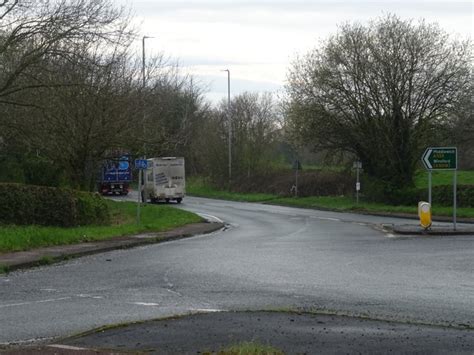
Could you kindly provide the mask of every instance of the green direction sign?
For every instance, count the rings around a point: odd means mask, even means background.
[[[457,170],[457,147],[431,147],[426,149],[422,157],[422,162],[426,169],[431,170]]]

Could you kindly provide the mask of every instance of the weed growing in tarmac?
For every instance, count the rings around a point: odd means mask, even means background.
[[[50,265],[54,263],[54,258],[50,256],[44,256],[38,261],[39,265]]]
[[[269,345],[265,345],[255,341],[250,342],[244,342],[229,346],[219,351],[217,354],[222,355],[283,355],[284,352]]]
[[[8,266],[0,264],[0,274],[6,274],[10,271]]]

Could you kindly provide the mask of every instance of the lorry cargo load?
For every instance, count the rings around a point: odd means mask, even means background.
[[[98,192],[104,195],[112,194],[127,195],[129,191],[129,186],[132,180],[132,170],[130,162],[130,158],[127,154],[117,158],[110,158],[104,161],[101,172],[101,177],[98,183]]]
[[[170,202],[171,201],[175,201],[180,204],[185,195],[185,162],[183,157],[159,157],[147,159],[148,163],[148,167],[144,172],[144,176],[142,190],[142,199],[145,203],[148,199],[153,203],[160,201]]]

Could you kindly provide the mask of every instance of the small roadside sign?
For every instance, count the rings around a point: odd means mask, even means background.
[[[422,157],[422,162],[427,170],[457,170],[457,147],[431,147],[426,149]]]
[[[428,203],[430,207],[432,203],[432,172],[438,170],[453,170],[453,227],[456,231],[457,196],[457,147],[430,147],[425,150],[421,160],[424,166],[428,171]]]
[[[136,159],[135,162],[135,168],[139,170],[143,170],[147,169],[148,165],[147,160],[145,159]]]

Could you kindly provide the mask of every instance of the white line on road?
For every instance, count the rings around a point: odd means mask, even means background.
[[[213,313],[222,312],[225,310],[217,309],[200,308],[196,308],[198,309],[191,309],[192,312],[209,313]]]
[[[75,297],[84,298],[101,299],[105,298],[102,296],[97,296],[86,294],[78,294],[74,296],[77,296]]]
[[[26,302],[17,303],[11,304],[0,305],[0,308],[13,307],[17,306],[21,306],[35,304],[42,303],[53,302],[70,299],[73,297],[63,297],[61,298],[49,299],[36,301]]]
[[[130,304],[144,306],[159,306],[159,304],[158,303],[154,303],[138,302],[130,302]]]
[[[48,345],[48,347],[61,349],[66,350],[78,351],[87,350],[91,350],[87,348],[84,348],[72,346],[57,344],[51,344],[53,345]]]
[[[322,220],[335,221],[339,222],[342,220],[337,218],[323,217],[312,217],[314,218]]]
[[[213,221],[219,223],[224,223],[221,219],[215,216],[208,214],[200,213],[196,213],[200,216],[210,221]]]

